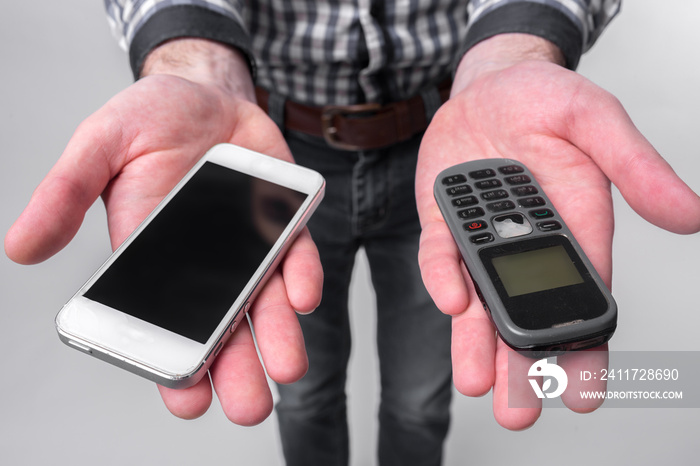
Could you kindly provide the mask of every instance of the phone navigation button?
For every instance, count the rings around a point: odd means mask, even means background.
[[[529,221],[520,213],[510,213],[512,214],[501,215],[493,218],[492,222],[495,230],[500,237],[506,239],[527,235],[533,232],[533,228]]]
[[[490,233],[484,233],[480,234],[470,236],[470,241],[474,244],[479,244],[488,243],[494,241],[494,236]]]

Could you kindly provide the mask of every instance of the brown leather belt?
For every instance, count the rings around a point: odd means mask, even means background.
[[[421,94],[406,100],[382,105],[373,103],[345,106],[306,106],[287,99],[284,104],[284,120],[286,129],[325,139],[330,146],[344,150],[369,150],[389,146],[408,139],[426,129],[429,123],[424,102]],[[258,104],[263,110],[268,111],[269,92],[257,86],[256,93]],[[438,86],[440,103],[444,103],[449,97],[451,82],[447,81]]]

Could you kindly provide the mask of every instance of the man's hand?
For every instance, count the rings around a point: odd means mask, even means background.
[[[534,174],[609,287],[612,271],[613,215],[610,180],[617,186],[625,199],[641,216],[656,225],[677,233],[692,233],[700,230],[700,198],[684,184],[635,127],[621,105],[614,97],[579,75],[560,66],[561,56],[555,46],[542,39],[518,34],[507,34],[484,41],[469,51],[460,64],[450,100],[438,111],[423,140],[417,171],[417,203],[423,229],[419,259],[426,287],[440,309],[453,317],[453,364],[455,386],[465,395],[480,396],[494,389],[494,415],[499,423],[510,429],[525,429],[537,420],[541,409],[508,409],[508,370],[526,374],[532,360],[514,358],[508,365],[510,349],[499,339],[477,296],[456,246],[433,198],[433,184],[440,170],[468,160],[486,158],[508,158],[522,161]],[[557,361],[570,375],[606,364],[607,353],[598,351],[568,354]],[[561,398],[574,411],[586,412],[598,406],[577,398],[578,389],[570,387]],[[511,388],[511,396],[536,402],[532,389],[525,381],[523,386]]]
[[[257,107],[247,64],[238,53],[219,44],[196,39],[183,39],[165,44],[154,51],[146,61],[143,78],[116,96],[79,126],[60,159],[36,190],[25,210],[6,235],[5,244],[7,255],[16,262],[30,264],[45,260],[65,246],[76,233],[88,208],[101,195],[106,206],[111,243],[114,249],[126,238],[209,148],[218,143],[228,142],[289,161],[292,157],[283,138],[272,121]],[[302,334],[294,311],[311,312],[320,303],[322,275],[318,254],[308,232],[304,231],[290,249],[283,264],[260,293],[251,312],[261,354],[270,377],[281,383],[290,383],[302,377],[308,366]],[[226,414],[235,424],[250,425],[262,422],[272,411],[272,399],[261,363],[258,358],[249,326],[244,320],[220,354],[209,373]],[[210,377],[205,377],[199,384],[186,390],[159,389],[167,406],[178,417],[193,418],[203,414],[211,403],[212,395]]]

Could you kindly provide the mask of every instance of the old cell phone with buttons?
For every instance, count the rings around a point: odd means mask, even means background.
[[[274,270],[323,197],[325,183],[320,174],[308,169],[228,144],[221,144],[210,150],[57,314],[56,325],[61,340],[69,346],[171,388],[185,388],[195,384],[204,375],[228,337],[232,334],[265,282]]]
[[[439,174],[434,184],[434,194],[442,214],[456,242],[482,302],[503,341],[513,348],[533,357],[540,357],[599,346],[609,340],[616,328],[617,306],[609,291],[534,176],[521,162],[505,159],[488,159],[467,162],[448,168]]]

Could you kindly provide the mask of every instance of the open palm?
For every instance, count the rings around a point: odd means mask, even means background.
[[[255,104],[226,92],[214,85],[203,85],[173,76],[155,75],[140,80],[116,96],[79,126],[60,159],[36,190],[27,207],[6,236],[5,247],[9,257],[19,263],[35,263],[46,259],[64,247],[76,233],[88,208],[101,195],[106,206],[111,242],[114,249],[127,237],[206,151],[217,143],[227,142],[290,161],[291,156],[278,129]],[[306,230],[291,247],[281,268],[270,280],[254,304],[251,313],[267,373],[276,381],[286,383],[299,379],[306,371],[307,363],[303,339],[294,311],[311,312],[320,302],[322,274],[315,247]],[[250,329],[244,321],[218,357],[210,372],[214,387],[229,418],[238,424],[255,424],[267,417],[272,409],[272,399],[261,363],[258,358]],[[197,417],[207,410],[212,398],[211,383],[207,376],[198,384],[186,390],[159,389],[167,406],[174,414],[186,418]]]
[[[423,140],[419,157],[416,185],[418,207],[423,229],[419,259],[424,280],[428,290],[440,309],[453,317],[453,363],[455,384],[462,393],[477,397],[494,388],[494,414],[501,425],[518,430],[532,424],[539,415],[539,409],[508,409],[508,397],[531,398],[535,396],[527,383],[508,392],[507,379],[508,371],[526,372],[532,361],[512,359],[508,365],[509,348],[496,337],[494,329],[479,301],[463,266],[456,246],[433,198],[432,190],[437,174],[444,169],[469,160],[487,158],[508,158],[518,160],[528,166],[560,213],[605,282],[610,286],[612,275],[612,239],[614,226],[610,180],[617,186],[629,204],[642,216],[656,225],[678,233],[690,233],[700,230],[700,199],[678,177],[637,130],[618,101],[586,79],[557,65],[541,61],[533,61],[485,74],[452,97],[435,116]],[[558,362],[571,373],[606,363],[606,351],[569,354]],[[564,393],[563,400],[575,411],[590,411],[598,406]],[[665,207],[682,205],[684,216],[670,215]],[[566,393],[579,393],[574,388]]]

